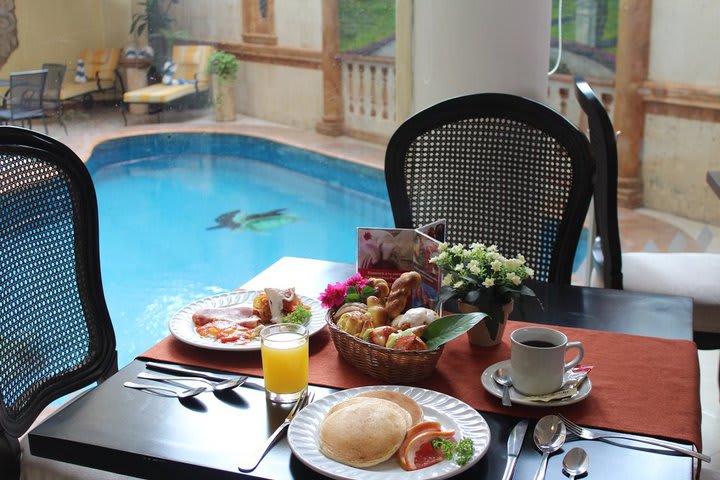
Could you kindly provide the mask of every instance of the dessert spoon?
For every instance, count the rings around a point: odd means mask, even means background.
[[[588,470],[589,464],[589,459],[585,450],[578,447],[570,449],[563,459],[563,468],[566,473],[568,473],[570,480],[574,480],[577,475],[582,475]]]
[[[566,429],[565,425],[559,417],[555,415],[548,415],[541,418],[536,425],[534,431],[534,441],[537,447],[543,454],[541,463],[534,478],[536,480],[544,480],[546,472],[549,455],[559,450],[565,441],[566,435]]]
[[[141,390],[156,391],[162,392],[171,396],[181,399],[193,397],[206,391],[205,387],[192,388],[181,391],[179,391],[169,388],[146,384],[130,382],[125,382],[123,385],[128,388]]]

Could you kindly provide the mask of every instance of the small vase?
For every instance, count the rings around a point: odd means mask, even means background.
[[[498,330],[495,339],[491,338],[485,319],[478,323],[467,332],[469,342],[474,345],[488,347],[497,345],[501,343],[506,325],[510,314],[513,309],[513,301],[511,300],[506,304],[490,301],[486,301],[479,305],[468,304],[461,301],[456,302],[461,313],[483,312],[493,318],[498,325]]]

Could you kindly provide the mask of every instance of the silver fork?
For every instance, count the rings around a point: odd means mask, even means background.
[[[695,451],[681,447],[665,441],[647,438],[638,437],[617,433],[601,433],[579,426],[560,414],[556,414],[561,418],[568,431],[583,439],[589,440],[593,440],[605,438],[622,438],[654,445],[670,449],[683,454],[691,456],[698,459],[710,463],[711,457]]]
[[[254,470],[279,437],[287,428],[293,419],[300,410],[312,402],[314,398],[314,393],[306,389],[290,411],[286,418],[276,429],[259,449],[250,456],[242,458],[239,464],[238,469],[243,472],[248,472]]]

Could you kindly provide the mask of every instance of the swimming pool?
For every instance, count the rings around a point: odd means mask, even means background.
[[[167,321],[174,312],[196,299],[237,288],[282,256],[296,256],[354,263],[356,255],[356,227],[361,226],[389,227],[393,225],[383,172],[312,152],[254,137],[227,134],[179,133],[148,135],[111,140],[96,147],[87,163],[97,191],[99,215],[101,267],[106,300],[117,336],[119,363],[123,366],[168,334]],[[315,297],[318,292],[305,292],[301,285],[295,285],[299,293]]]

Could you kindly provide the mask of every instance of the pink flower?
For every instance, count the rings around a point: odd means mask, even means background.
[[[344,304],[347,287],[346,283],[342,282],[339,282],[333,285],[328,284],[327,288],[320,294],[319,298],[323,307],[328,308],[338,307]]]
[[[345,286],[356,286],[359,292],[367,283],[367,279],[363,277],[360,273],[356,273],[356,274],[349,278],[344,282]]]

